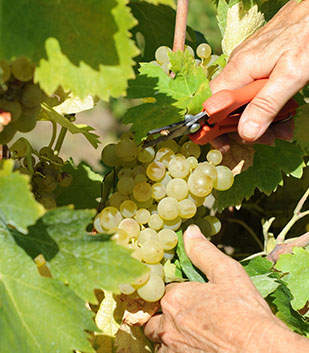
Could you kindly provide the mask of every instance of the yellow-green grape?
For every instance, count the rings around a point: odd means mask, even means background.
[[[187,183],[184,179],[178,178],[174,178],[176,179],[172,179],[167,185],[166,190],[167,196],[175,198],[178,201],[185,199],[187,196],[189,191]]]
[[[100,223],[102,227],[108,230],[118,227],[122,219],[123,219],[121,214],[119,210],[114,207],[110,206],[108,206],[101,211],[99,215],[100,217]]]
[[[12,73],[17,80],[24,82],[29,81],[33,78],[35,66],[29,61],[29,59],[25,57],[18,57],[12,64],[11,69]]]
[[[139,261],[142,261],[142,256],[143,258],[141,248],[136,245],[136,243],[134,244],[129,244],[125,246],[127,248],[133,251],[131,254],[131,258],[132,257]]]
[[[167,147],[163,147],[158,150],[155,156],[155,159],[159,162],[160,162],[166,167],[168,167],[168,165],[172,157],[176,155],[175,154],[171,149]]]
[[[141,244],[143,244],[147,241],[152,239],[153,240],[158,240],[157,232],[153,229],[151,228],[147,228],[143,230],[139,233],[138,242]]]
[[[129,283],[133,286],[132,287],[136,288],[136,289],[141,287],[143,285],[149,280],[150,276],[150,271],[146,273],[142,275],[137,278],[131,283]]]
[[[184,218],[185,219],[189,219],[194,217],[197,211],[197,207],[193,201],[189,199],[184,199],[179,202],[179,207],[180,217]]]
[[[22,174],[30,176],[32,176],[31,172],[26,168],[24,167],[20,167],[15,170]]]
[[[117,174],[119,180],[120,179],[124,177],[133,177],[133,173],[132,169],[127,167],[122,167],[124,168],[121,168]]]
[[[51,96],[47,96],[44,92],[43,95],[43,99],[49,106],[53,107],[59,105],[63,102],[64,102],[68,95],[60,85]]]
[[[139,208],[141,209],[137,210],[134,217],[137,222],[142,225],[148,223],[149,220],[151,215],[149,211],[150,210],[148,210],[144,208]]]
[[[24,87],[22,92],[21,101],[22,105],[23,105],[28,108],[33,108],[39,105],[41,102],[42,97],[40,88],[36,85],[32,83],[29,83]]]
[[[208,65],[209,66],[213,64],[218,58],[219,60],[219,56],[217,55],[211,55],[209,62],[207,63]]]
[[[155,58],[158,63],[162,65],[162,64],[167,63],[169,62],[169,58],[168,53],[171,53],[172,51],[169,47],[165,46],[161,46],[159,47],[158,47],[155,53]]]
[[[199,158],[201,153],[201,149],[199,145],[196,144],[191,141],[188,141],[182,145],[181,149],[181,153],[186,157],[192,156],[196,158],[197,159]]]
[[[43,147],[39,150],[40,157],[41,156],[45,157],[49,159],[53,157],[54,157],[54,152],[52,148],[47,146]]]
[[[182,223],[182,221],[181,217],[176,217],[175,219],[171,220],[164,220],[163,229],[170,229],[175,231],[179,229]]]
[[[164,223],[162,218],[157,214],[152,214],[148,222],[148,226],[152,229],[156,230],[160,230],[163,226]]]
[[[134,178],[134,180],[136,184],[140,183],[147,182],[147,176],[144,174],[137,174]]]
[[[176,232],[170,229],[162,229],[158,234],[158,240],[159,242],[162,246],[164,250],[170,250],[174,248],[177,245],[178,239]]]
[[[118,227],[119,229],[123,229],[128,235],[131,238],[137,238],[140,233],[140,225],[134,219],[130,218],[125,218],[120,222]]]
[[[56,200],[55,202],[54,198],[50,197],[44,197],[39,200],[42,205],[43,205],[45,209],[52,209],[57,207]]]
[[[153,60],[154,61],[150,61],[149,63],[155,66],[160,66],[160,65],[157,61]]]
[[[1,61],[0,59],[0,75],[2,78],[2,82],[4,82],[4,83],[8,81],[11,75],[11,70],[10,63],[6,60],[2,59]]]
[[[159,143],[157,146],[158,149],[160,149],[164,147],[167,147],[174,151],[174,153],[177,153],[179,151],[179,147],[178,143],[174,140],[172,139],[170,139]]]
[[[134,177],[137,175],[142,174],[146,174],[145,168],[141,165],[138,165],[136,166],[132,169],[133,178]]]
[[[164,178],[166,170],[164,164],[157,161],[154,161],[149,164],[146,170],[146,173],[149,179],[150,179],[153,181],[158,181]]]
[[[161,263],[157,263],[155,264],[146,264],[146,266],[150,269],[150,273],[154,273],[161,277],[164,280],[165,275],[163,265]]]
[[[172,197],[166,197],[161,200],[160,201],[158,205],[158,212],[160,216],[163,220],[172,220],[179,216],[179,207],[178,203],[176,199]]]
[[[19,131],[22,132],[28,132],[33,130],[36,125],[37,121],[36,119],[36,115],[31,116],[27,117],[22,116],[16,121],[14,123],[15,128]],[[24,109],[23,110],[24,112]]]
[[[101,158],[104,164],[111,167],[115,167],[119,165],[119,159],[115,152],[116,144],[107,144],[103,149],[101,154]]]
[[[127,162],[130,162],[136,159],[138,151],[137,146],[135,142],[129,139],[123,139],[118,142],[116,146],[115,151],[120,160]]]
[[[19,139],[13,143],[13,144],[10,148],[11,153],[17,158],[25,157],[28,152],[30,152],[30,147],[26,140],[23,138],[21,138]]]
[[[172,177],[168,174],[170,173],[166,173],[163,179],[161,181],[160,179],[160,184],[164,185],[166,189],[166,187],[167,185],[170,180],[172,180]]]
[[[35,106],[31,108],[30,108],[23,106],[22,107],[21,119],[36,118],[39,114],[41,110],[41,105],[39,104]]]
[[[24,167],[29,168],[29,166],[27,158],[24,158],[22,162]],[[31,157],[31,165],[34,166],[36,162],[35,158],[32,156]],[[11,148],[10,149],[11,151]]]
[[[198,197],[205,197],[210,194],[213,188],[213,181],[210,176],[204,174],[200,172],[198,173],[197,174],[195,170],[190,176],[188,180],[188,185],[190,193]]]
[[[206,219],[209,223],[211,227],[211,230],[209,235],[211,236],[215,235],[219,233],[221,229],[221,223],[219,219],[217,217],[208,215],[208,216],[205,217],[205,221]]]
[[[200,65],[201,65],[202,61],[198,59],[195,59],[196,68],[197,67]]]
[[[197,225],[200,229],[204,236],[210,236],[211,230],[211,226],[209,222],[204,218],[195,218],[192,223]]]
[[[198,164],[198,160],[193,156],[189,156],[191,157],[187,157],[187,160],[189,164],[191,169],[193,170],[193,169],[197,168]]]
[[[127,131],[123,133],[122,133],[120,137],[120,140],[130,140],[134,141],[134,136],[132,132],[131,131]]]
[[[185,45],[185,50],[187,50],[191,55],[192,56],[194,57],[195,56],[193,48],[188,45]]]
[[[152,264],[160,262],[162,260],[164,252],[162,245],[157,241],[159,240],[150,239],[142,244],[141,248],[143,256],[143,260],[144,262]]]
[[[13,122],[20,118],[22,112],[22,108],[19,102],[15,101],[9,101],[4,99],[0,99],[0,109],[4,111],[5,112],[9,112],[11,115],[11,121]]]
[[[104,229],[101,224],[100,219],[100,215],[98,214],[95,218],[93,224],[93,225],[95,229],[98,233],[106,233],[109,231],[105,229]]]
[[[206,159],[207,157],[208,162],[209,162],[216,166],[220,164],[221,163],[223,158],[222,153],[218,150],[210,150],[207,154]]]
[[[138,148],[137,160],[141,162],[142,163],[149,163],[153,160],[155,156],[155,152],[154,148],[150,146],[148,147],[142,148],[144,147],[140,146]]]
[[[175,256],[175,249],[170,249],[172,250],[168,250],[164,252],[164,260],[166,261],[170,260],[171,261]]]
[[[156,200],[160,200],[166,196],[166,187],[161,183],[156,183],[152,185],[152,198]]]
[[[134,217],[135,214],[137,210],[137,206],[135,202],[131,200],[127,200],[123,202],[122,202],[120,206],[120,211],[123,217],[126,218]]]
[[[113,193],[109,199],[110,206],[112,206],[119,209],[122,202],[129,199],[129,196],[127,195],[122,194],[119,192],[115,192],[114,195]]]
[[[214,183],[214,187],[216,190],[223,191],[227,190],[231,188],[234,182],[234,177],[232,172],[228,167],[222,166],[218,166],[216,167],[217,171],[217,178]]]
[[[200,172],[203,174],[209,176],[214,182],[217,178],[217,170],[215,166],[207,162],[202,162],[204,163],[200,163],[195,170],[194,173],[198,173]]]
[[[73,180],[73,176],[70,174],[66,172],[62,172],[57,175],[57,181],[59,185],[59,186],[64,187],[68,187],[72,184]]]
[[[133,195],[136,200],[140,202],[147,202],[152,196],[152,188],[150,184],[146,182],[142,182],[137,184],[136,184],[133,189]]]
[[[144,208],[148,209],[153,205],[153,201],[154,201],[151,197],[147,200],[143,202],[137,201],[134,197],[134,195],[130,195],[130,199],[131,199],[137,204],[138,208]]]
[[[163,297],[165,290],[165,285],[163,279],[158,275],[154,273],[151,273],[150,276],[149,280],[146,282],[144,286],[140,287],[137,291],[138,295],[144,300],[148,302],[155,302],[159,300]]]
[[[168,61],[167,63],[163,63],[161,66],[161,69],[168,75],[170,71],[170,64]]]
[[[169,163],[168,168],[170,175],[175,178],[183,178],[187,177],[190,171],[190,165],[186,159],[185,157],[175,156]]]
[[[119,245],[121,245],[123,246],[128,244],[130,239],[129,235],[127,234],[125,230],[116,228],[118,229],[115,229],[108,232],[113,234],[114,235],[110,238],[113,240]]]
[[[208,58],[211,54],[211,48],[207,43],[203,43],[198,46],[196,51],[197,55],[198,56],[203,59],[204,59]]]
[[[125,177],[127,176],[120,178],[117,184],[117,188],[119,192],[123,194],[127,194],[127,195],[132,193],[135,186],[135,182],[133,178],[131,177]]]
[[[120,284],[118,287],[121,293],[125,294],[126,295],[130,295],[134,293],[136,289],[129,284]]]

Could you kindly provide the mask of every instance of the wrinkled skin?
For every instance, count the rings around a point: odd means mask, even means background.
[[[184,235],[185,249],[191,260],[209,279],[209,283],[201,283],[191,282],[169,285],[165,295],[161,301],[162,313],[151,318],[145,327],[144,333],[153,341],[158,343],[157,352],[162,353],[282,353],[290,353],[309,352],[309,340],[292,332],[278,319],[272,313],[267,304],[257,291],[250,279],[240,264],[224,254],[205,238],[197,226],[190,226]]]
[[[269,81],[252,102],[248,105],[239,122],[238,131],[241,138],[248,143],[254,141],[271,144],[275,137],[288,140],[292,138],[292,120],[286,123],[274,125],[267,129],[275,117],[288,100],[307,84],[309,77],[309,0],[304,0],[298,4],[293,0],[291,0],[263,27],[240,45],[232,52],[227,65],[220,75],[211,82],[212,93],[225,89],[234,89],[242,87],[257,79],[269,77]],[[224,152],[228,147],[228,139],[226,135],[213,141],[214,147],[219,148]]]

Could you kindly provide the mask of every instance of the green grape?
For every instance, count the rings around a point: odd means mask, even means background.
[[[29,61],[29,59],[25,57],[18,57],[12,64],[12,68],[11,66],[12,73],[17,80],[24,82],[29,81],[33,78],[35,66]]]
[[[137,160],[141,162],[142,163],[149,163],[153,160],[155,156],[155,152],[154,148],[150,146],[151,147],[142,148],[144,147],[140,146],[138,148]]]
[[[178,178],[174,178],[176,179],[172,179],[167,185],[166,190],[167,196],[175,198],[178,201],[185,199],[187,197],[189,190],[187,183],[184,179]]]
[[[131,168],[125,167],[123,168],[121,168],[117,174],[119,180],[120,179],[124,177],[133,177],[133,173]]]
[[[156,200],[160,200],[166,196],[166,187],[161,183],[156,183],[152,185],[152,198]]]
[[[175,140],[171,139],[164,141],[159,143],[157,146],[158,149],[160,149],[164,147],[167,147],[174,151],[175,155],[178,152],[179,148],[179,146]]]
[[[146,171],[146,175],[153,181],[158,181],[164,178],[166,170],[164,164],[157,161],[153,161],[155,162],[151,162],[147,167]]]
[[[50,107],[53,107],[59,105],[63,102],[64,102],[68,95],[69,94],[66,94],[61,85],[56,90],[51,96],[47,96],[46,94],[42,92],[43,96],[42,98],[46,104],[47,103]]]
[[[135,279],[132,283],[129,283],[133,286],[132,287],[136,288],[136,289],[141,287],[142,286],[149,280],[150,276],[150,272],[148,272],[144,274]]]
[[[121,193],[117,191],[118,192],[113,193],[109,199],[110,205],[111,206],[119,209],[122,202],[129,199],[128,195],[121,194]]]
[[[197,211],[197,207],[193,201],[188,199],[184,199],[179,202],[179,206],[180,216],[185,219],[189,219],[194,217]]]
[[[155,302],[159,300],[163,297],[165,290],[165,285],[163,280],[160,276],[155,273],[150,273],[150,277],[148,281],[141,287],[137,290],[138,295],[144,300],[148,302]]]
[[[186,159],[184,158],[186,157],[174,156],[169,163],[168,168],[170,175],[175,178],[183,178],[187,177],[190,172],[190,165]]]
[[[115,151],[116,144],[107,144],[102,151],[101,156],[101,158],[104,164],[111,167],[115,167],[119,165],[119,159]]]
[[[223,191],[227,190],[231,188],[234,182],[234,177],[232,171],[228,168],[224,166],[218,166],[216,167],[217,173],[217,178],[214,183],[214,187],[216,190]]]
[[[1,98],[3,99],[0,99],[0,109],[4,111],[5,112],[9,112],[11,115],[11,121],[14,122],[18,119],[20,118],[22,112],[22,108],[19,102],[15,101],[9,101],[5,99]]]
[[[171,149],[167,147],[163,147],[158,150],[155,156],[155,159],[159,162],[160,162],[167,168],[170,161],[175,155],[175,153]]]
[[[142,252],[140,248],[141,247],[139,247],[135,244],[137,243],[133,244],[132,243],[125,246],[125,247],[133,251],[131,254],[131,258],[132,257],[141,262],[142,260]]]
[[[210,150],[207,154],[206,159],[207,157],[208,162],[209,162],[216,166],[220,164],[221,163],[223,158],[222,153],[218,150]]]
[[[188,185],[190,193],[198,197],[205,197],[210,194],[213,188],[213,181],[210,176],[206,175],[201,172],[197,172],[197,168],[190,176],[188,180]]]
[[[198,207],[202,206],[205,200],[205,197],[199,197],[194,195],[190,192],[189,191],[188,198],[188,199],[194,202],[197,207]]]
[[[147,176],[144,174],[139,174],[135,176],[134,179],[134,180],[136,184],[140,183],[147,182]]]
[[[213,216],[209,216],[211,215],[207,216],[204,219],[208,221],[211,227],[211,230],[209,235],[211,236],[215,235],[219,233],[221,229],[221,223],[220,221],[217,217]]]
[[[120,284],[118,287],[121,292],[122,293],[126,295],[130,295],[134,293],[136,289],[129,284]]]
[[[187,50],[191,55],[192,56],[194,57],[195,56],[193,48],[188,45],[185,45],[185,50]]]
[[[132,238],[136,238],[139,236],[140,232],[140,226],[137,222],[137,221],[131,218],[124,218],[120,223],[118,227],[119,229],[123,229],[128,235],[130,239]]]
[[[128,218],[134,217],[134,214],[135,216],[137,210],[137,206],[135,202],[131,200],[126,200],[122,202],[120,206],[120,211],[123,217]]]
[[[2,59],[1,61],[0,59],[0,73],[2,78],[2,82],[4,82],[4,83],[8,81],[11,75],[11,70],[10,63],[6,60]]]
[[[181,217],[176,217],[175,219],[171,220],[164,220],[163,229],[170,229],[175,231],[179,229],[182,223],[182,221]]]
[[[210,57],[211,53],[211,47],[206,43],[201,43],[197,48],[196,52],[199,57],[203,59]]]
[[[134,188],[136,187],[134,179],[132,177],[128,177],[126,176],[119,179],[119,180],[117,184],[117,188],[120,193],[129,195],[130,194],[132,193]]]
[[[138,241],[140,244],[144,244],[147,241],[152,239],[153,240],[158,240],[157,233],[154,229],[150,228],[145,228],[147,229],[142,230],[139,235],[138,240]]]
[[[43,147],[39,150],[40,157],[41,156],[46,157],[48,159],[52,159],[50,158],[54,157],[54,152],[52,148],[47,146]]]
[[[175,248],[173,249],[164,251],[164,260],[166,261],[170,260],[171,261],[175,256]]]
[[[214,182],[217,178],[217,171],[214,165],[211,164],[207,162],[202,162],[204,163],[200,163],[195,170],[194,173],[195,174],[199,173],[210,177]]]
[[[151,239],[142,244],[141,248],[143,256],[143,261],[150,264],[154,264],[159,262],[163,259],[164,251],[162,246],[157,240]]]
[[[166,197],[159,201],[158,208],[158,212],[160,216],[163,220],[172,220],[179,216],[179,207],[178,203],[176,199],[172,197]]]
[[[129,235],[122,229],[117,228],[109,231],[109,233],[111,233],[114,235],[110,238],[113,240],[119,245],[121,245],[123,246],[128,244],[130,239]]]
[[[106,207],[99,213],[100,219],[100,223],[102,227],[108,230],[115,228],[118,228],[119,225],[122,219],[123,219],[121,214],[119,210],[114,207],[108,206],[110,207]]]
[[[36,85],[32,83],[30,83],[26,85],[25,86],[22,93],[21,101],[22,105],[28,108],[33,108],[38,106],[41,102],[42,97],[40,88]]]
[[[162,229],[158,234],[158,241],[162,246],[164,250],[170,250],[174,248],[177,244],[178,240],[178,236],[177,236],[176,232],[170,229]]]
[[[152,214],[149,219],[148,224],[148,226],[152,229],[156,230],[160,230],[163,226],[164,222],[162,218],[157,214]]]
[[[136,184],[133,189],[133,195],[136,200],[140,202],[147,202],[152,196],[152,188],[150,184],[146,182],[142,182],[137,184]]]
[[[119,159],[125,162],[130,162],[136,159],[138,152],[137,146],[135,142],[129,139],[123,139],[118,142],[115,148],[116,155],[117,155]]]
[[[165,275],[163,265],[161,263],[157,263],[155,264],[146,264],[146,266],[150,269],[150,273],[154,273],[161,277],[164,280]]]
[[[57,179],[57,183],[58,181],[59,186],[64,187],[68,187],[72,184],[73,180],[73,176],[70,174],[66,172],[62,172],[58,174]]]
[[[142,208],[138,210],[137,210],[134,217],[138,223],[142,225],[148,223],[148,222],[150,218],[150,213],[147,209],[143,208]]]
[[[181,153],[186,157],[194,156],[197,160],[199,158],[201,153],[201,149],[199,145],[196,144],[191,141],[187,141],[187,142],[183,144],[181,148]]]
[[[42,197],[39,201],[44,207],[46,209],[52,209],[57,207],[57,205],[55,199],[53,197],[49,197],[45,196],[47,197]]]
[[[22,117],[20,118],[15,122],[14,123],[16,129],[21,132],[28,132],[33,130],[36,125],[37,121],[35,116],[30,117],[30,116],[28,117]]]
[[[24,167],[20,167],[15,170],[22,174],[30,176],[32,176],[31,172],[26,168]]]
[[[8,124],[8,125],[4,127],[3,131],[0,132],[0,143],[1,145],[5,145],[5,144],[9,143],[14,136],[17,131],[15,126],[13,125],[15,124]]]
[[[57,187],[57,181],[54,176],[50,175],[46,175],[44,179],[43,177],[40,183],[40,189],[41,189],[47,192],[53,192]]]
[[[191,169],[195,169],[198,165],[198,161],[195,157],[191,156],[186,158],[188,159],[187,160],[189,164]]]
[[[169,47],[165,46],[161,46],[159,47],[158,47],[155,53],[155,57],[158,63],[162,65],[162,64],[167,63],[169,62],[169,58],[168,54],[172,52],[172,51]]]
[[[28,152],[30,152],[30,146],[26,139],[22,138],[19,139],[13,143],[13,144],[10,148],[10,150],[16,158],[18,158],[25,157]]]
[[[132,176],[134,177],[141,174],[145,174],[146,173],[145,169],[142,165],[139,165],[135,166],[132,170]]]

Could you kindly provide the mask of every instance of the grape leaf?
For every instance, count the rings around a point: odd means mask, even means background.
[[[131,39],[129,30],[137,23],[126,4],[128,0],[94,0],[85,2],[70,0],[63,2],[36,0],[30,2],[26,0],[21,0],[17,2],[3,1],[1,23],[6,30],[1,31],[0,50],[3,56],[8,59],[14,56],[27,56],[38,65],[35,74],[35,79],[48,94],[52,94],[60,84],[65,90],[70,90],[76,95],[83,98],[89,94],[96,95],[106,100],[111,96],[116,97],[124,94],[127,87],[127,80],[134,77],[132,66],[134,62],[132,58],[138,54],[138,50]]]
[[[76,167],[71,159],[63,167],[63,171],[68,173],[72,175],[73,179],[72,183],[69,187],[65,187],[58,186],[54,193],[56,200],[58,206],[63,206],[73,204],[75,209],[93,208],[97,208],[98,204],[97,200],[101,195],[101,185],[103,178],[101,175],[93,171],[90,166],[83,162],[79,163]]]
[[[241,262],[241,263],[246,271],[250,277],[258,275],[269,274],[273,266],[273,263],[266,258],[261,256],[260,256],[249,260],[248,260]]]
[[[27,227],[35,223],[38,218],[44,214],[44,207],[35,200],[33,195],[30,190],[30,178],[27,176],[17,172],[13,172],[14,162],[13,160],[5,160],[0,163],[0,217],[8,224],[16,228],[22,233],[27,233]]]
[[[302,170],[304,166],[302,150],[297,146],[295,144],[280,140],[276,140],[275,146],[257,145],[254,146],[255,150],[253,165],[243,172],[235,177],[235,181],[231,189],[223,192],[216,192],[217,204],[218,209],[222,211],[225,207],[240,205],[244,199],[248,199],[253,195],[256,188],[268,195],[283,183],[283,179],[282,172],[291,175],[295,177],[300,178],[302,174]]]
[[[58,281],[40,276],[35,264],[14,241],[7,227],[0,221],[0,328],[0,351],[4,353],[14,351],[24,353],[52,353],[56,352],[69,353],[76,349],[86,352],[93,352],[84,330],[93,331],[97,328],[93,323],[91,312],[87,310],[83,302],[70,288]]]
[[[308,120],[309,110],[309,104],[306,104],[297,109],[297,113],[294,119],[295,126],[294,131],[294,139],[299,146],[307,153],[305,154],[309,154],[309,137],[307,132],[309,131],[309,124]]]
[[[280,285],[275,292],[271,294],[268,300],[270,302],[271,306],[275,306],[277,311],[276,316],[284,322],[289,327],[294,331],[302,335],[309,337],[309,323],[305,321],[301,315],[296,311],[292,309],[291,302],[293,298],[289,290],[285,285]]]
[[[174,8],[175,6],[175,1],[173,0],[145,0],[141,1],[142,3],[145,2],[152,4],[157,5],[161,4],[170,6]]]
[[[201,67],[196,67],[195,62],[193,58],[188,51],[182,52],[170,53],[170,59],[172,66],[172,70],[176,75],[174,79],[171,78],[159,67],[149,63],[145,63],[141,64],[140,73],[135,80],[130,82],[128,92],[128,98],[134,98],[155,97],[155,103],[145,103],[128,110],[122,119],[124,123],[133,123],[132,130],[135,134],[135,138],[139,142],[142,138],[146,137],[149,130],[167,125],[182,120],[186,113],[195,114],[202,110],[202,104],[211,94],[208,81],[205,77],[205,73]]]
[[[95,214],[93,210],[73,210],[69,208],[58,208],[47,213],[33,226],[29,228],[29,235],[23,238],[18,232],[14,232],[13,235],[20,246],[33,258],[40,254],[43,254],[48,264],[53,277],[66,283],[81,297],[85,300],[92,302],[96,302],[96,298],[94,294],[94,289],[118,290],[118,285],[132,281],[149,269],[131,257],[128,249],[118,246],[114,242],[109,240],[109,237],[87,235],[85,229],[91,221],[91,219]]]
[[[309,300],[309,253],[305,250],[301,248],[293,248],[293,254],[282,254],[274,267],[285,274],[282,279],[286,284],[290,291],[293,297],[291,304],[294,310],[298,310],[303,308]]]
[[[115,353],[132,353],[130,352],[139,353],[149,353],[153,352],[152,344],[146,337],[140,327],[132,326],[123,323],[118,331],[116,335],[115,344],[117,348]]]
[[[99,139],[98,141],[99,136],[91,132],[93,128],[87,125],[81,124],[75,124],[73,123],[68,119],[64,116],[60,114],[55,110],[46,105],[43,105],[43,107],[40,114],[39,114],[38,118],[42,120],[46,120],[54,122],[67,129],[68,129],[69,132],[73,134],[77,134],[81,133],[84,135],[94,148],[97,148],[99,143]]]
[[[253,283],[263,298],[265,298],[270,294],[274,292],[279,286],[280,284],[276,279],[269,276],[269,274],[264,274],[262,275],[258,275],[250,277]]]

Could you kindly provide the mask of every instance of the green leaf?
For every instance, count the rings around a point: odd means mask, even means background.
[[[282,278],[291,292],[293,298],[291,302],[293,309],[298,310],[303,308],[309,300],[309,253],[305,250],[301,248],[293,248],[293,254],[282,254],[274,267],[285,274]]]
[[[59,208],[49,212],[41,218],[37,224],[29,228],[29,236],[23,237],[15,231],[13,234],[19,245],[23,247],[28,254],[33,258],[39,254],[43,254],[50,268],[53,278],[57,279],[69,284],[70,288],[74,290],[77,294],[85,300],[92,302],[97,302],[93,290],[102,288],[112,291],[118,291],[118,284],[130,282],[148,270],[145,266],[130,256],[130,250],[117,245],[106,236],[92,236],[87,234],[85,230],[95,213],[93,210],[74,210],[67,208]]]
[[[67,129],[70,133],[74,134],[78,134],[80,133],[84,135],[94,148],[97,148],[99,143],[100,143],[98,139],[100,137],[99,136],[91,132],[93,128],[87,125],[81,124],[75,124],[73,123],[68,119],[64,116],[58,113],[57,111],[46,105],[43,105],[43,108],[39,116],[39,119],[44,120],[46,120],[54,122]]]
[[[130,86],[128,90],[128,98],[134,98],[155,97],[155,103],[146,103],[129,109],[123,118],[123,123],[133,123],[132,130],[135,134],[135,138],[139,142],[142,138],[146,137],[149,130],[153,129],[177,122],[183,119],[186,113],[195,114],[202,110],[202,104],[211,94],[208,81],[202,68],[196,66],[193,58],[188,51],[183,52],[179,52],[170,54],[172,69],[176,75],[174,79],[171,78],[159,67],[149,63],[145,63],[141,64],[140,73],[136,79],[130,82]]]
[[[178,237],[178,243],[176,251],[181,269],[186,276],[190,281],[200,282],[203,283],[207,282],[207,280],[204,274],[203,274],[192,264],[185,251],[183,239],[182,231],[178,231],[177,233]]]
[[[253,276],[259,275],[266,274],[270,272],[274,264],[265,257],[260,256],[249,260],[248,260],[241,262],[241,263],[246,271],[250,277]]]
[[[278,282],[276,278],[273,278],[268,275],[270,274],[264,274],[262,275],[258,275],[250,277],[253,283],[263,298],[265,298],[279,287],[280,283]]]
[[[174,8],[175,6],[175,1],[173,0],[143,0],[145,1],[141,1],[141,3],[146,2],[152,4],[157,5],[161,4],[170,6]]]
[[[7,160],[0,163],[0,217],[8,224],[16,228],[22,233],[27,234],[27,227],[35,223],[38,218],[44,214],[44,207],[36,201],[30,190],[31,189],[29,176],[23,175],[17,172],[13,172],[14,163],[13,160]]]
[[[83,162],[79,163],[76,167],[71,159],[63,167],[63,171],[68,173],[72,175],[73,179],[72,184],[68,187],[64,187],[58,186],[54,193],[56,200],[58,206],[65,206],[73,203],[75,209],[93,208],[97,208],[98,204],[97,200],[101,195],[101,186],[103,178],[101,175],[93,171],[90,166]]]
[[[271,294],[269,300],[272,306],[276,306],[275,307],[277,311],[276,316],[284,322],[285,322],[288,327],[294,331],[302,335],[309,337],[309,323],[305,321],[303,317],[296,311],[291,307],[292,296],[288,288],[283,285],[281,285],[275,292]]]
[[[309,110],[309,104],[306,104],[297,109],[297,113],[294,119],[295,126],[294,131],[294,139],[299,146],[307,153],[305,154],[309,154],[309,137],[307,132],[309,131],[309,124],[308,120]]]
[[[96,95],[103,99],[107,100],[110,96],[117,97],[124,94],[127,87],[127,80],[134,77],[133,64],[133,57],[137,55],[138,51],[130,37],[129,30],[137,23],[126,4],[128,0],[94,0],[83,2],[77,2],[73,0],[62,2],[35,0],[30,2],[26,0],[22,0],[12,3],[5,1],[2,5],[1,25],[6,29],[1,31],[0,50],[3,56],[8,59],[14,56],[27,56],[38,65],[35,74],[35,79],[48,94],[52,94],[60,84],[65,90],[70,90],[76,95],[83,98],[89,94]]]
[[[4,353],[14,351],[22,353],[53,353],[57,352],[70,353],[74,350],[80,350],[84,352],[93,352],[87,338],[85,330],[93,331],[97,328],[93,323],[91,312],[87,310],[83,302],[70,288],[58,281],[40,276],[35,264],[14,241],[5,225],[0,221],[0,325],[0,351]]]
[[[301,174],[299,171],[303,169],[304,165],[303,158],[303,151],[297,146],[295,144],[280,140],[276,140],[275,146],[257,145],[254,146],[255,151],[253,165],[243,172],[235,177],[235,182],[230,190],[222,192],[216,192],[217,204],[219,210],[223,210],[225,207],[240,205],[244,199],[248,199],[253,195],[256,188],[268,195],[284,182],[282,172],[299,178]]]

